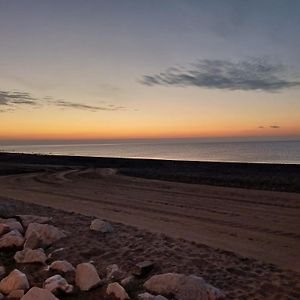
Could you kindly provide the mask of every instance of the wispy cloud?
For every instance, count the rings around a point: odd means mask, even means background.
[[[300,86],[300,79],[289,79],[286,66],[272,63],[268,60],[264,58],[258,58],[235,62],[224,60],[208,60],[210,59],[201,60],[187,68],[177,67],[172,67],[161,73],[153,75],[146,75],[142,78],[141,82],[146,85],[151,86],[157,85],[174,86],[183,86],[181,87],[193,86],[214,89],[241,90],[262,90],[270,92],[278,91],[287,88]]]
[[[269,128],[275,129],[279,129],[281,127],[277,125],[272,125],[268,127],[271,127]]]
[[[125,109],[125,107],[119,106],[112,104],[103,104],[100,106],[94,105],[90,105],[82,103],[74,102],[61,99],[55,99],[52,97],[48,96],[41,98],[37,98],[26,92],[6,91],[0,91],[0,112],[8,112],[16,110],[16,109],[28,106],[37,107],[45,105],[54,106],[66,109],[76,109],[92,111],[115,111]]]

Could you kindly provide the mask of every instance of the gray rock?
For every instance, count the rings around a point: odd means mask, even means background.
[[[69,284],[68,283],[65,278],[64,278],[60,275],[55,275],[51,277],[47,278],[44,284],[44,288],[55,294],[60,291],[64,293],[68,294],[73,292],[73,286]]]
[[[153,268],[154,267],[154,263],[151,261],[145,261],[138,263],[134,266],[132,270],[132,274],[136,276],[143,277],[147,275]]]
[[[23,297],[24,295],[24,290],[15,290],[11,292],[10,292],[8,296],[7,295],[7,299],[19,299]]]
[[[137,280],[135,276],[131,275],[121,280],[121,282],[120,282],[123,287],[127,289],[128,288],[132,287],[136,282]]]
[[[24,229],[21,223],[17,221],[17,220],[13,218],[8,218],[10,219],[0,219],[0,223],[5,224],[9,227],[10,231],[15,230],[19,231],[20,233],[24,233]]]
[[[166,273],[168,274],[155,275],[145,282],[144,285],[145,289],[153,293],[158,294],[165,296],[172,295],[177,299],[184,300],[213,300],[217,299],[222,296],[222,294],[219,290],[215,288],[215,293],[209,293],[211,286],[206,283],[203,278],[195,276],[187,276],[182,274],[172,273]],[[219,291],[217,294],[216,291]]]
[[[123,271],[120,269],[118,265],[114,264],[107,266],[106,270],[107,276],[108,279],[111,280],[113,280],[112,279],[117,281],[121,279],[125,275]]]
[[[30,223],[26,231],[25,237],[26,239],[30,239],[33,235],[37,235],[37,236],[42,242],[44,247],[47,247],[51,245],[55,242],[66,236],[64,232],[60,230],[56,227],[51,225],[46,224]]]
[[[120,300],[126,300],[130,299],[126,291],[125,290],[119,283],[116,282],[108,284],[106,291],[107,295],[112,295],[116,298]]]
[[[26,290],[29,288],[29,284],[26,275],[20,271],[16,269],[15,269],[6,277],[1,280],[0,285],[0,292],[4,294],[8,294],[11,292],[15,290]]]
[[[90,263],[82,263],[77,265],[75,273],[75,280],[76,284],[80,289],[82,291],[87,291],[99,285],[101,281],[95,266]]]
[[[1,292],[0,294],[0,300],[3,300],[4,298],[4,296]]]
[[[30,215],[17,215],[17,216],[21,221],[24,227],[26,228],[28,227],[30,223],[36,223],[43,224],[47,223],[51,221],[51,218],[42,216]]]
[[[59,300],[59,299],[55,297],[52,293],[45,289],[40,288],[36,287],[32,287],[21,299],[22,300]]]
[[[100,219],[96,219],[91,222],[90,229],[94,231],[98,231],[104,233],[108,233],[113,232],[113,228],[111,224],[107,222]]]
[[[0,279],[6,274],[6,270],[4,266],[0,266]]]
[[[45,263],[47,259],[47,257],[43,249],[36,249],[34,250],[27,248],[26,249],[16,252],[14,258],[17,263]]]
[[[22,247],[24,243],[24,238],[20,232],[16,230],[13,230],[3,235],[0,239],[0,249],[5,248],[18,247]]]
[[[67,261],[65,260],[58,260],[51,263],[50,268],[52,270],[54,270],[63,273],[71,272],[75,271],[75,269],[73,265]]]
[[[154,300],[155,296],[147,292],[143,292],[145,293],[142,293],[137,296],[138,300]]]

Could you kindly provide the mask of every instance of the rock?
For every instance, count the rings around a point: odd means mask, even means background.
[[[154,267],[154,263],[150,261],[143,261],[145,262],[141,262],[135,265],[132,270],[132,274],[136,276],[143,277],[149,273],[153,268]]]
[[[8,218],[10,219],[0,219],[0,223],[5,224],[9,227],[10,231],[15,230],[19,231],[20,233],[24,233],[24,229],[21,223],[17,221],[17,220],[13,218]]]
[[[47,247],[51,245],[55,242],[64,237],[66,237],[66,234],[62,231],[57,228],[57,227],[50,225],[46,224],[30,223],[26,231],[25,238],[29,240],[32,236],[32,235],[36,234],[38,238],[42,241],[43,247]]]
[[[24,248],[35,249],[39,248],[43,248],[44,245],[41,236],[39,236],[34,230],[26,240],[24,244]]]
[[[64,273],[69,272],[75,271],[75,270],[74,266],[70,263],[64,260],[59,260],[51,263],[50,268],[52,270],[53,270]]]
[[[145,289],[156,294],[160,294],[165,296],[172,295],[177,299],[184,300],[215,300],[220,296],[216,296],[209,293],[210,287],[204,280],[203,278],[195,276],[187,276],[182,274],[172,273],[166,273],[168,274],[155,275],[145,282],[144,285]],[[219,294],[221,297],[221,292]]]
[[[130,299],[126,291],[125,290],[119,283],[116,282],[108,284],[106,291],[107,295],[112,295],[116,298],[120,300],[125,300]]]
[[[34,250],[27,248],[23,250],[16,252],[14,258],[17,263],[45,263],[47,259],[47,257],[43,249],[36,249]]]
[[[169,300],[167,298],[161,295],[156,295],[158,296],[155,296],[153,300]]]
[[[0,295],[0,300],[4,299],[4,296],[1,292]]]
[[[123,287],[125,288],[129,288],[133,286],[136,282],[136,278],[132,275],[129,276],[121,280],[121,282],[120,282]]]
[[[10,231],[10,227],[6,224],[2,223],[0,223],[0,237],[5,234],[9,232]]]
[[[8,296],[7,295],[7,299],[19,299],[23,297],[24,295],[24,290],[15,290],[11,292],[10,292]]]
[[[52,293],[45,289],[40,288],[36,287],[32,287],[21,299],[22,300],[59,300],[59,299],[55,297]]]
[[[106,269],[107,277],[110,281],[112,279],[116,280],[120,280],[125,275],[123,271],[117,266],[119,265],[113,264],[111,265],[109,265]]]
[[[95,287],[100,284],[100,278],[96,269],[95,266],[90,263],[82,263],[77,265],[76,269],[75,280],[76,284],[80,289],[82,291],[87,291]]]
[[[104,233],[106,233],[113,232],[113,228],[111,224],[107,222],[100,219],[96,219],[91,222],[90,229],[94,231],[98,231]]]
[[[0,239],[0,249],[3,248],[19,247],[23,246],[25,240],[20,232],[16,230],[13,230],[3,235]]]
[[[145,293],[140,294],[137,296],[138,300],[154,300],[155,296],[147,292],[143,292]]]
[[[30,223],[36,223],[43,224],[47,223],[51,221],[51,218],[42,216],[30,215],[17,215],[17,216],[21,221],[21,222],[26,229],[28,227]]]
[[[0,279],[6,274],[6,270],[4,266],[0,266]]]
[[[25,274],[16,269],[15,269],[6,277],[1,280],[0,285],[0,292],[5,293],[3,294],[8,294],[14,290],[19,290],[19,289],[23,290],[27,290],[29,288],[29,284],[27,278]]]
[[[68,283],[65,278],[64,278],[60,275],[55,275],[47,279],[46,280],[44,284],[44,288],[55,294],[60,291],[61,291],[64,293],[68,294],[73,292],[73,286],[69,284]]]

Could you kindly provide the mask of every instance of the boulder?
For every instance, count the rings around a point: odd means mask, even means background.
[[[11,292],[10,292],[8,296],[7,295],[7,299],[19,299],[23,297],[24,295],[24,290],[15,290]]]
[[[24,229],[21,223],[17,221],[17,220],[13,218],[8,218],[10,219],[0,219],[0,223],[5,224],[9,227],[10,231],[15,230],[19,231],[20,233],[24,233]]]
[[[4,248],[19,247],[23,246],[25,240],[24,239],[24,238],[20,232],[16,230],[13,230],[3,235],[0,239],[0,249]]]
[[[67,261],[65,260],[58,260],[51,263],[50,268],[50,269],[56,271],[63,273],[65,273],[75,271],[75,269],[73,265]]]
[[[26,231],[25,237],[26,239],[30,239],[33,235],[37,235],[37,236],[41,241],[43,245],[43,247],[47,247],[51,245],[55,242],[64,237],[66,237],[66,234],[62,231],[60,230],[56,227],[52,225],[35,223],[30,223]]]
[[[144,277],[145,276],[153,269],[154,265],[155,264],[151,261],[142,261],[144,262],[137,263],[133,268],[131,273],[136,276],[140,277]]]
[[[90,227],[91,230],[100,232],[104,233],[108,233],[113,232],[113,228],[111,224],[107,222],[100,219],[96,219],[92,221]]]
[[[68,294],[73,292],[73,286],[69,284],[68,283],[65,278],[64,278],[60,275],[55,275],[45,280],[44,287],[47,291],[48,290],[54,294],[58,293],[60,291],[64,293]]]
[[[116,282],[108,284],[106,291],[107,295],[112,295],[116,298],[120,300],[126,300],[130,299],[126,291],[125,290],[119,283]]]
[[[26,229],[28,227],[30,223],[36,223],[43,224],[47,223],[51,221],[51,218],[42,216],[30,215],[17,215],[17,216],[21,221],[21,222]]]
[[[35,249],[44,247],[43,240],[40,235],[38,235],[34,230],[30,235],[25,241],[24,246],[24,248]]]
[[[167,297],[173,295],[176,299],[185,300],[213,300],[217,299],[222,296],[222,294],[219,290],[215,288],[215,291],[219,291],[218,293],[209,293],[210,287],[204,280],[203,278],[191,275],[187,276],[182,274],[172,273],[166,273],[168,274],[155,275],[145,282],[144,285],[145,289],[156,294],[160,294]]]
[[[81,291],[87,291],[99,285],[101,281],[95,266],[90,263],[82,263],[77,265],[76,269],[75,278],[76,285],[80,288]]]
[[[43,249],[36,249],[34,250],[27,248],[26,249],[16,252],[14,258],[17,263],[45,263],[47,259],[47,257]]]
[[[0,237],[5,234],[9,232],[10,231],[10,227],[6,224],[2,223],[0,223]]]
[[[13,291],[16,290],[26,290],[29,288],[29,284],[26,275],[20,271],[16,269],[15,269],[6,277],[1,280],[0,285],[0,292],[5,293],[3,294],[8,294]]]
[[[60,300],[54,296],[51,292],[45,289],[40,288],[36,287],[32,287],[21,299],[22,300]]]
[[[120,282],[123,287],[127,289],[127,288],[131,288],[136,282],[137,280],[135,276],[131,275],[121,280],[121,282]]]

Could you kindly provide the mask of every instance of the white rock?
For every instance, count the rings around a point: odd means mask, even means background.
[[[106,291],[107,295],[112,295],[116,298],[120,300],[126,300],[130,299],[126,291],[125,290],[119,283],[116,282],[108,284]]]
[[[10,231],[15,230],[19,231],[20,233],[24,233],[24,229],[21,223],[17,221],[17,220],[13,218],[8,218],[10,219],[0,219],[0,223],[5,224],[9,227]]]
[[[51,218],[42,216],[30,215],[17,215],[17,217],[19,217],[24,227],[28,227],[30,223],[36,223],[43,224],[47,223],[51,221]]]
[[[95,266],[90,263],[82,263],[77,265],[76,269],[75,280],[76,284],[80,289],[82,291],[87,291],[97,286],[100,282],[101,281]]]
[[[73,265],[67,261],[65,260],[59,260],[51,263],[50,268],[52,270],[58,271],[63,273],[75,271],[75,269]]]
[[[212,293],[209,293],[210,286],[205,282],[203,278],[195,276],[187,276],[182,274],[172,273],[166,273],[168,274],[155,275],[145,282],[144,285],[145,289],[156,294],[160,294],[166,296],[172,294],[176,299],[185,300],[216,300],[219,296],[212,295]],[[221,297],[221,292],[219,294]]]
[[[64,278],[60,275],[55,275],[47,279],[46,280],[44,284],[44,288],[55,294],[59,291],[61,291],[67,294],[73,292],[73,286],[69,284],[68,283],[65,278]]]
[[[104,233],[106,233],[113,232],[113,228],[111,224],[107,222],[100,219],[96,219],[91,222],[90,229],[94,231],[98,231]]]
[[[0,237],[5,234],[9,232],[10,231],[10,227],[6,224],[2,223],[0,223]]]
[[[13,230],[8,233],[4,234],[0,239],[0,249],[2,248],[19,247],[23,246],[25,240],[20,232],[16,230]]]
[[[38,238],[42,241],[44,247],[45,247],[49,246],[60,239],[67,236],[66,235],[63,231],[59,230],[57,227],[50,225],[46,224],[30,223],[26,231],[25,238],[28,239],[32,237],[32,235],[36,234]]]
[[[7,299],[19,299],[23,297],[24,295],[24,290],[15,290],[11,292],[10,292],[8,296],[7,295]]]
[[[29,288],[29,284],[27,278],[25,274],[16,269],[15,269],[6,277],[1,280],[0,285],[0,292],[5,293],[3,294],[8,294],[14,290],[19,290],[19,289],[23,290],[27,290]]]
[[[55,297],[52,293],[45,289],[40,288],[36,287],[32,287],[21,299],[22,300],[59,300],[59,299]]]
[[[43,249],[36,249],[34,250],[27,248],[26,249],[16,252],[14,258],[17,263],[45,263],[47,259],[47,257]]]

